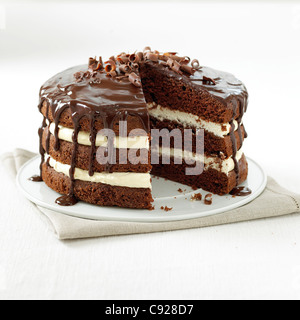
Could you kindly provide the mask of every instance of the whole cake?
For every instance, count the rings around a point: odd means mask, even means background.
[[[48,80],[41,88],[39,109],[44,118],[40,130],[41,178],[50,188],[63,195],[56,202],[61,205],[73,205],[79,200],[102,206],[152,209],[152,197],[151,174],[169,179],[195,188],[200,188],[221,195],[226,194],[246,180],[248,172],[247,161],[241,149],[246,133],[242,120],[247,107],[248,94],[244,84],[230,74],[201,66],[197,60],[191,60],[187,57],[180,57],[175,53],[161,53],[146,47],[144,51],[133,54],[122,53],[103,63],[102,58],[90,58],[88,64],[69,69]],[[199,165],[199,171],[194,169]]]

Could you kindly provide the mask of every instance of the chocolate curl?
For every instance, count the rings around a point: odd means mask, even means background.
[[[180,68],[181,68],[180,62],[179,64],[177,61],[172,61],[174,62],[173,65],[172,70],[180,74],[181,74]]]
[[[141,87],[142,86],[140,78],[136,75],[138,74],[136,74],[132,72],[133,73],[130,73],[128,78],[131,83],[137,87]]]
[[[212,199],[213,195],[211,194],[207,194],[206,196],[205,194],[204,204],[207,205],[211,205],[213,200]]]
[[[158,55],[151,52],[147,52],[145,55],[145,58],[149,60],[154,62],[158,62]]]
[[[128,65],[122,64],[124,65],[120,65],[119,70],[120,68],[120,71],[126,74],[127,73],[130,71],[131,71],[131,67]]]
[[[167,65],[172,69],[174,65],[174,60],[170,58],[167,60]]]
[[[85,78],[90,79],[92,75],[92,73],[88,71],[83,73],[83,78]]]
[[[106,62],[105,71],[108,73],[110,73],[116,70],[116,64],[113,60],[109,60]]]
[[[90,67],[89,65],[89,69],[91,69],[93,71],[98,71],[103,69],[103,61],[101,56],[100,55],[99,60],[98,62],[95,58],[94,61],[95,59],[94,65],[93,63]]]
[[[103,69],[103,61],[101,55],[99,58],[99,61],[96,60],[97,64],[98,65],[94,68],[91,69],[94,71],[98,71]],[[93,75],[94,77],[94,74]]]
[[[135,58],[136,59],[132,62],[137,63],[143,60],[144,56],[142,52],[137,52],[139,53],[136,53]]]
[[[178,53],[176,52],[168,52],[164,53],[164,55],[170,57],[170,56],[174,56]]]
[[[107,74],[108,75],[112,77],[116,77],[118,75],[116,71],[112,71]]]
[[[132,63],[131,66],[133,69],[138,69],[139,68],[139,64],[137,63]]]
[[[143,49],[143,53],[150,51],[151,51],[151,48],[148,46]]]
[[[95,70],[96,71],[102,70],[103,68],[103,64],[100,62],[99,62]]]
[[[95,71],[97,69],[98,63],[97,59],[95,58],[89,58],[88,67],[90,69],[93,71]]]
[[[116,63],[116,60],[115,56],[112,56],[108,59]]]
[[[118,57],[117,56],[117,61],[123,64],[125,64],[129,62],[129,57],[125,56],[127,55],[123,55]]]
[[[205,84],[207,84],[212,85],[210,84],[216,85],[216,81],[214,79],[204,76],[203,77],[203,83]]]
[[[182,58],[180,62],[181,64],[186,65],[190,62],[191,59],[188,57],[186,56]]]
[[[164,53],[164,55],[178,62],[179,62],[184,58],[177,56],[175,52],[166,52],[168,53]]]
[[[83,79],[83,73],[81,72],[76,72],[74,75],[74,76],[76,80],[76,82],[81,82]]]
[[[194,59],[191,63],[192,67],[197,70],[200,68],[200,64],[198,60],[196,59]]]
[[[126,78],[127,80],[128,76],[127,75],[123,75],[121,76],[117,76],[116,79],[120,81]]]
[[[129,60],[130,62],[134,62],[136,59],[136,54],[134,53],[129,56]]]
[[[181,65],[180,69],[185,72],[189,74],[194,74],[195,72],[195,68],[194,70],[191,66],[185,65]]]
[[[160,55],[158,56],[159,60],[166,62],[167,62],[169,58],[165,55]]]

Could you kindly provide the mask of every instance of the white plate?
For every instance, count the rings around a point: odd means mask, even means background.
[[[200,192],[203,196],[208,193],[200,189],[196,191],[186,186],[160,178],[153,177],[153,193],[155,210],[151,211],[138,209],[131,209],[112,207],[101,207],[81,202],[71,207],[63,207],[56,204],[55,201],[60,195],[47,187],[45,183],[34,182],[27,180],[32,176],[37,174],[40,162],[40,157],[36,157],[27,162],[20,170],[17,177],[17,184],[27,198],[39,206],[72,216],[88,219],[98,220],[142,222],[159,222],[174,221],[190,219],[213,215],[237,208],[246,204],[253,200],[261,194],[265,188],[267,183],[267,176],[261,167],[255,162],[248,158],[249,168],[249,175],[247,181],[241,185],[247,186],[252,190],[252,194],[245,197],[233,197],[229,195],[221,196],[213,195],[213,201],[212,205],[205,205],[203,201],[191,201],[190,199],[193,194]],[[173,209],[167,212],[161,209],[162,205]],[[178,192],[179,188],[186,191],[183,193]]]

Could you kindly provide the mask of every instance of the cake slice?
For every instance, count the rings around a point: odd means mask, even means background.
[[[248,99],[248,93],[245,85],[231,74],[200,66],[197,60],[190,61],[188,57],[179,57],[174,53],[159,54],[149,51],[140,66],[140,73],[150,116],[151,128],[162,129],[166,128],[170,131],[176,129],[181,131],[183,136],[184,131],[189,129],[193,131],[189,149],[185,150],[171,143],[171,151],[159,144],[159,151],[161,158],[160,164],[153,164],[152,174],[159,176],[197,188],[201,188],[220,195],[227,194],[235,187],[247,179],[248,167],[246,159],[241,149],[244,139],[247,135],[242,120],[244,114],[247,109]],[[191,162],[204,162],[204,171],[199,175],[186,175],[186,169],[190,164],[175,162],[176,158],[182,158]],[[197,155],[196,131],[200,129],[204,130],[204,155]],[[172,154],[170,163],[162,164],[162,158],[166,154]]]

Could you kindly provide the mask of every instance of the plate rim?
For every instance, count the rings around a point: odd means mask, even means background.
[[[69,212],[70,207],[53,208],[53,205],[44,202],[31,195],[31,193],[24,189],[21,184],[20,178],[24,169],[41,156],[37,155],[29,160],[21,166],[17,173],[16,179],[17,187],[25,197],[36,205],[45,209],[58,213],[82,219],[97,221],[131,222],[142,223],[162,223],[180,221],[191,220],[215,215],[227,212],[234,209],[237,209],[251,202],[261,195],[267,185],[268,177],[265,170],[256,161],[249,157],[246,157],[248,162],[252,162],[261,172],[263,178],[260,187],[255,190],[255,192],[236,203],[230,204],[223,208],[217,208],[209,211],[188,213],[186,215],[182,214],[178,216],[173,216],[169,215],[165,216],[148,216],[146,215],[142,218],[132,219],[134,218],[119,218],[104,216],[97,218],[88,214],[84,216],[73,212]],[[95,206],[84,202],[80,202],[81,205],[86,206]],[[141,209],[131,209],[134,210],[143,210],[144,213],[147,210]],[[48,189],[54,192],[51,188]],[[99,205],[97,208],[101,208]],[[120,210],[121,208],[116,208]]]

